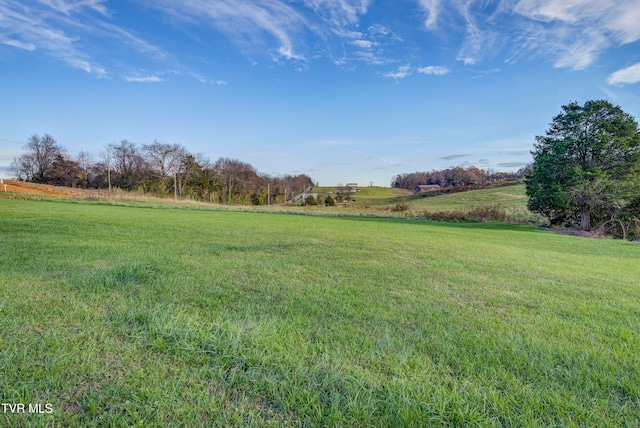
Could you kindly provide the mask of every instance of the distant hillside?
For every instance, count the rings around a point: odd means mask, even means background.
[[[468,191],[466,192],[428,196],[412,196],[408,202],[412,210],[421,210],[438,211],[460,209],[464,209],[470,207],[500,205],[508,211],[518,210],[527,208],[527,198],[524,184],[518,184],[514,185]]]
[[[507,211],[526,210],[527,199],[524,184],[515,184],[515,185],[495,187],[448,194],[437,194],[414,195],[409,191],[404,189],[376,187],[361,187],[359,192],[350,193],[351,200],[348,205],[359,208],[363,207],[382,208],[387,207],[392,208],[401,203],[406,203],[411,210],[420,210],[439,211],[461,209],[480,206],[502,205]],[[330,192],[335,195],[336,188],[330,187],[314,187],[313,191],[322,195]]]

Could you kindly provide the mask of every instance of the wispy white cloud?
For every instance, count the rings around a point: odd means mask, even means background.
[[[529,41],[529,49],[541,56],[549,58],[556,67],[563,68],[583,69],[592,65],[604,50],[614,45],[628,43],[623,40],[639,39],[640,33],[633,36],[635,29],[631,31],[615,28],[620,17],[628,13],[634,14],[632,2],[625,0],[520,0],[512,11],[528,20],[523,23],[531,22],[540,24],[536,26],[521,25],[520,30]]]
[[[365,31],[355,31],[350,29],[340,28],[333,28],[331,33],[338,37],[343,43],[355,47],[350,50],[346,49],[343,55],[337,62],[338,65],[344,65],[355,61],[364,63],[368,65],[383,65],[395,62],[394,47],[403,42],[402,38],[389,28],[380,24],[376,24],[369,26]]]
[[[400,66],[392,71],[384,73],[383,74],[384,77],[394,79],[397,81],[405,78],[411,75],[415,72],[422,74],[431,75],[444,75],[450,73],[450,71],[448,68],[441,66],[429,66],[416,68],[408,64],[406,65]]]
[[[607,80],[607,83],[611,85],[615,85],[634,84],[640,82],[640,63],[618,70],[610,75]]]
[[[539,42],[538,51],[556,57],[555,65],[559,67],[568,67],[576,69],[585,68],[593,64],[601,52],[610,47],[631,43],[640,39],[640,3],[636,0],[521,0],[516,6],[514,11],[524,17],[542,23],[543,32],[537,32]]]
[[[383,73],[384,78],[389,78],[397,80],[395,81],[401,80],[411,75],[413,71],[413,67],[410,65],[404,65],[396,68],[394,71]]]
[[[99,29],[105,37],[111,38],[124,45],[132,48],[136,52],[148,55],[156,59],[167,59],[170,55],[165,50],[138,37],[129,31],[116,25],[105,21],[98,22]]]
[[[308,70],[308,58],[331,57],[335,64],[354,70],[360,63],[372,66],[396,64],[403,60],[397,53],[397,46],[404,41],[394,30],[377,22],[362,29],[359,21],[368,11],[373,0],[303,0],[299,2],[289,2],[285,0],[218,0],[214,2],[199,0],[156,0],[152,2],[135,0],[142,7],[160,12],[164,17],[163,25],[172,24],[194,39],[206,45],[206,32],[213,30],[225,36],[253,59],[265,54],[277,61],[284,60],[293,62],[298,70]],[[133,51],[157,62],[180,62],[173,55],[146,40],[135,31],[124,27],[113,19],[118,16],[109,11],[107,0],[36,0],[27,6],[21,0],[0,0],[0,43],[24,50],[38,52],[54,57],[72,67],[100,77],[107,77],[114,74],[146,81],[134,71],[141,68],[140,57],[135,58],[127,53]],[[118,49],[123,55],[104,55],[104,43],[115,43],[110,50]],[[402,66],[393,76],[388,72],[386,77],[404,78]],[[184,74],[193,76],[199,73],[183,69]],[[181,69],[180,64],[171,66]]]
[[[607,37],[619,43],[630,43],[640,39],[640,26],[636,23],[640,22],[640,3],[635,0],[519,0],[513,9],[514,12],[535,21],[559,25],[566,30],[570,26],[581,33],[586,29],[591,28],[602,33],[606,33]]]
[[[305,60],[304,56],[300,54],[296,54],[293,50],[291,46],[283,46],[285,45],[278,47],[277,51],[280,56],[288,60],[294,59],[301,60]]]
[[[0,0],[0,43],[29,51],[36,51],[55,58],[65,63],[69,66],[99,77],[108,77],[108,71],[95,57],[95,40],[109,38],[117,40],[120,44],[132,47],[135,51],[154,55],[159,58],[163,56],[160,49],[136,37],[129,32],[109,22],[109,14],[103,0],[39,0],[27,5],[17,0]]]
[[[78,69],[82,70],[89,74],[92,74],[100,78],[104,78],[108,76],[106,69],[99,65],[82,59],[71,56],[63,59],[64,61],[72,67]]]
[[[487,41],[490,31],[482,31],[478,26],[475,15],[470,10],[473,2],[469,1],[459,5],[458,9],[464,18],[466,26],[466,36],[458,54],[457,59],[462,61],[466,65],[471,65],[476,64],[483,55],[489,44]]]
[[[367,49],[368,49],[374,46],[374,42],[367,40],[358,39],[350,42],[351,44],[360,48]]]
[[[228,81],[221,79],[210,79],[200,74],[192,72],[189,72],[188,75],[193,78],[197,80],[201,83],[207,85],[212,85],[223,86],[228,85]],[[175,74],[179,74],[181,73],[177,73]]]
[[[556,56],[554,65],[559,68],[572,68],[576,70],[584,69],[593,64],[601,52],[610,46],[610,41],[601,33],[597,30],[593,29],[585,29],[575,41],[563,43],[556,43],[554,47],[556,51],[550,49],[549,53]]]
[[[439,24],[443,15],[458,16],[465,28],[465,36],[458,54],[458,59],[470,65],[479,63],[486,56],[502,52],[506,55],[507,62],[512,62],[525,58],[539,57],[546,58],[557,67],[564,68],[583,69],[592,65],[604,50],[640,40],[640,4],[637,0],[508,0],[497,3],[480,0],[458,0],[454,1],[432,0],[417,0],[427,16],[425,27],[430,30],[443,28]],[[455,29],[461,24],[448,22],[447,30]]]
[[[0,31],[4,32],[3,39],[4,44],[32,51],[40,50],[49,55],[57,58],[72,67],[100,77],[105,77],[106,71],[100,64],[91,60],[90,56],[81,51],[76,45],[77,37],[67,35],[64,30],[49,23],[46,14],[38,14],[34,16],[27,14],[13,3],[6,2],[0,5],[0,14],[3,18],[0,22]],[[7,44],[7,36],[11,37]]]
[[[165,80],[155,75],[151,75],[149,76],[124,76],[124,80],[127,82],[138,83],[157,83],[164,82]]]
[[[451,154],[453,155],[449,155],[442,157],[441,157],[438,159],[445,160],[453,160],[458,159],[465,158],[470,156],[470,154]]]
[[[450,73],[450,71],[448,68],[441,66],[425,66],[427,67],[418,68],[416,72],[429,75],[444,75]]]
[[[374,24],[369,27],[368,30],[372,37],[379,38],[383,38],[391,41],[398,42],[403,42],[402,38],[388,27],[380,24]]]
[[[100,14],[107,15],[107,9],[103,4],[106,0],[38,0],[38,2],[66,15],[70,15],[80,11],[83,9],[91,9],[100,13]]]
[[[373,0],[303,0],[304,3],[313,10],[316,14],[325,18],[334,26],[340,28],[359,23],[359,17],[367,13],[368,8]]]
[[[23,42],[18,40],[2,37],[4,38],[0,38],[0,43],[29,51],[33,51],[36,50],[36,46],[32,43],[28,42]]]
[[[352,61],[359,61],[365,63],[369,65],[383,65],[387,64],[391,61],[379,52],[378,51],[362,50],[354,52],[348,57],[344,57],[342,60],[344,65],[345,64]]]
[[[231,41],[242,48],[252,52],[263,51],[271,52],[273,58],[296,59],[304,59],[296,44],[303,37],[296,37],[307,28],[304,16],[291,5],[278,0],[221,0],[214,2],[207,2],[199,0],[185,0],[178,2],[171,0],[158,0],[152,3],[142,2],[145,6],[156,8],[180,21],[212,28],[227,36]]]
[[[207,48],[212,31],[224,36],[256,63],[262,54],[278,62],[290,62],[297,70],[308,70],[316,58],[328,58],[343,69],[356,69],[363,65],[377,67],[379,75],[400,81],[412,74],[442,75],[450,72],[446,67],[432,66],[418,68],[413,65],[425,54],[412,37],[411,29],[373,13],[373,0],[184,0],[130,0],[142,8],[153,10],[149,15],[155,26],[172,25]],[[423,28],[437,33],[443,44],[456,43],[456,59],[468,65],[479,64],[500,55],[507,64],[535,58],[542,58],[560,68],[584,69],[593,65],[604,51],[640,40],[640,0],[414,0],[414,4],[423,11]],[[167,64],[189,76],[195,76],[197,72],[186,69],[184,52],[171,53],[145,39],[143,28],[126,28],[107,0],[0,0],[0,44],[25,51],[54,57],[72,67],[100,77],[114,75],[139,77],[134,70],[140,70],[144,59]],[[393,71],[379,73],[382,66]],[[102,49],[105,43],[112,43],[107,49]],[[402,37],[411,37],[406,43]],[[126,54],[139,53],[138,57]]]
[[[473,79],[490,77],[492,76],[496,76],[497,74],[502,72],[504,70],[497,68],[492,68],[494,69],[484,70],[477,70],[475,71],[476,75],[472,77]]]
[[[432,30],[437,27],[437,22],[441,9],[441,0],[419,0],[420,4],[425,11],[427,16],[425,20],[425,25],[427,29]]]

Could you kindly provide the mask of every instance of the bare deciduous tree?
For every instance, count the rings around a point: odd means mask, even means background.
[[[54,163],[58,157],[64,155],[64,150],[51,135],[45,134],[42,138],[34,134],[29,139],[25,147],[26,153],[14,160],[11,166],[11,169],[16,178],[28,181],[42,183],[46,182],[47,173],[50,173]]]
[[[110,157],[110,165],[112,176],[112,182],[118,187],[128,190],[132,190],[139,186],[144,178],[148,173],[148,166],[140,150],[137,145],[125,139],[118,144],[110,144],[107,149]]]
[[[147,157],[148,163],[151,167],[150,172],[158,178],[158,182],[162,196],[166,196],[167,192],[167,181],[173,175],[174,187],[174,198],[177,198],[177,174],[181,160],[184,156],[186,151],[181,145],[177,144],[161,143],[156,140],[151,144],[144,144],[142,147]]]

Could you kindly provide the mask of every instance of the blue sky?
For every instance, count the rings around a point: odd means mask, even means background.
[[[8,176],[7,167],[32,134],[50,134],[73,155],[84,149],[96,154],[107,144],[126,139],[141,144],[153,141],[182,144],[193,153],[205,153],[212,161],[222,156],[241,159],[268,174],[305,173],[325,185],[350,182],[388,186],[394,174],[460,165],[511,171],[529,162],[535,135],[540,135],[563,103],[600,98],[610,99],[636,118],[640,117],[640,8],[639,0],[242,0],[0,0],[0,176]]]

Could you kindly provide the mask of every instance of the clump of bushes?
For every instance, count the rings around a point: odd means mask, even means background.
[[[311,206],[317,206],[318,204],[318,202],[314,196],[310,195],[310,197],[309,195],[304,203],[304,205]]]
[[[392,210],[394,212],[404,212],[409,210],[410,208],[409,204],[405,203],[407,202],[403,200],[401,203],[397,203],[395,206]]]
[[[488,206],[472,207],[465,210],[459,210],[461,209],[432,212],[427,210],[411,213],[406,213],[405,216],[409,217],[426,219],[440,221],[481,222],[492,221],[499,221],[503,222],[509,220],[504,208],[498,205]]]
[[[335,201],[331,195],[328,195],[325,199],[325,206],[334,206],[336,205]]]

